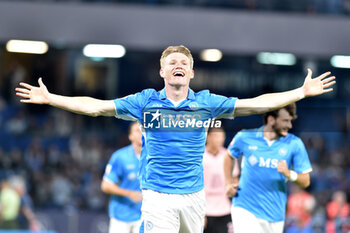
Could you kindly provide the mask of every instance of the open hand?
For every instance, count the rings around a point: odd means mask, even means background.
[[[328,76],[332,73],[326,72],[315,78],[312,78],[312,73],[311,69],[308,69],[308,73],[303,84],[302,89],[304,93],[305,97],[309,97],[323,94],[329,92],[333,91],[333,88],[329,88],[332,86],[336,83],[335,78],[335,76]]]
[[[21,97],[24,98],[19,101],[25,103],[44,104],[49,104],[49,93],[46,87],[42,81],[42,78],[38,78],[39,87],[33,86],[22,82],[19,84],[21,87],[16,88],[16,95]]]

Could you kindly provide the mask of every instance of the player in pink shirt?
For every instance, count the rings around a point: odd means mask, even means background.
[[[221,128],[211,128],[208,133],[204,156],[203,157],[204,183],[204,188],[206,200],[206,221],[204,233],[227,233],[232,232],[231,211],[231,202],[226,193],[225,179],[223,167],[225,156],[227,152],[223,145],[225,141],[225,131]],[[235,162],[234,177],[238,177],[239,173],[239,169],[237,164]]]

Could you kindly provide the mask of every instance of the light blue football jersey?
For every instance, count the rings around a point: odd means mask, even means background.
[[[239,207],[243,208],[249,211],[259,218],[272,222],[283,221],[285,217],[286,203],[287,196],[286,189],[286,184],[287,180],[282,174],[277,171],[277,165],[280,160],[285,160],[289,168],[294,170],[298,173],[304,173],[311,172],[312,168],[304,145],[301,139],[292,134],[288,133],[286,137],[281,137],[269,146],[263,135],[263,127],[257,129],[243,130],[237,133],[228,148],[231,155],[236,158],[243,156],[241,175],[238,190],[236,195],[233,199],[233,205]]]
[[[235,106],[236,98],[228,98],[223,96],[212,94],[207,90],[196,93],[189,89],[188,97],[178,105],[174,106],[172,102],[166,98],[166,93],[164,89],[158,92],[153,89],[147,89],[142,92],[119,99],[114,100],[118,118],[130,120],[136,120],[142,125],[144,142],[141,154],[141,168],[140,172],[142,189],[150,189],[158,192],[176,194],[184,194],[197,192],[203,189],[203,170],[202,161],[206,137],[206,128],[209,126],[219,126],[212,119],[219,117],[231,117]]]
[[[105,179],[113,183],[118,184],[119,187],[124,189],[137,191],[141,192],[140,186],[140,182],[138,178],[139,163],[139,159],[132,145],[130,145],[120,149],[113,153],[106,167],[105,172],[103,179]],[[126,222],[130,222],[138,220],[141,218],[141,203],[137,203],[126,197],[114,195],[111,195],[109,205],[109,216],[118,220]]]

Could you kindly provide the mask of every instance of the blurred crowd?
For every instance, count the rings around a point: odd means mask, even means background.
[[[41,208],[63,208],[67,206],[72,206],[78,208],[87,208],[95,210],[103,210],[107,202],[107,198],[100,190],[100,183],[103,172],[112,150],[116,148],[117,142],[112,146],[107,145],[100,136],[98,132],[91,132],[84,135],[85,130],[82,129],[80,134],[74,134],[73,131],[80,124],[74,124],[78,121],[83,121],[82,117],[75,116],[59,111],[50,112],[47,116],[41,116],[37,119],[33,120],[31,115],[23,109],[14,110],[14,116],[4,124],[0,125],[3,132],[2,138],[6,137],[3,141],[7,141],[7,145],[2,144],[0,147],[0,178],[5,179],[14,175],[20,175],[25,178],[28,186],[28,190],[32,197],[36,207]],[[54,114],[57,119],[55,120],[51,118]],[[68,127],[64,130],[60,127]],[[83,124],[77,128],[84,127]]]
[[[291,227],[288,232],[309,232],[320,233],[325,232],[329,233],[350,232],[350,214],[349,216],[350,207],[348,202],[350,193],[350,159],[348,155],[350,154],[350,147],[349,143],[345,143],[341,146],[330,150],[327,146],[327,142],[320,132],[311,134],[302,134],[300,135],[306,146],[313,169],[310,174],[311,178],[311,185],[305,192],[294,185],[290,185],[290,193],[288,198],[287,215],[287,227]],[[343,139],[349,141],[348,136]],[[299,231],[296,229],[303,229],[303,231]]]

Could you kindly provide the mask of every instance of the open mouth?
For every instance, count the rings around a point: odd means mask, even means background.
[[[181,71],[175,71],[173,74],[173,76],[178,77],[184,77],[185,75],[185,73]]]

